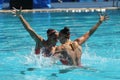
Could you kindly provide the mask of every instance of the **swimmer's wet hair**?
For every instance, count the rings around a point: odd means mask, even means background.
[[[70,35],[70,29],[68,27],[64,27],[64,29],[60,30],[60,33],[67,35]]]
[[[50,36],[58,31],[54,30],[56,29],[51,29],[51,28],[47,30],[47,35]]]

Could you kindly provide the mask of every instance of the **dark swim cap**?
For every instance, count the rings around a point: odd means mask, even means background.
[[[51,28],[47,30],[47,35],[49,36],[57,32],[55,29],[51,29]]]
[[[67,35],[70,35],[70,29],[68,27],[64,27],[64,29],[60,30],[60,33]]]

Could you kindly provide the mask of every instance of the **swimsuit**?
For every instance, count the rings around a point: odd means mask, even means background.
[[[68,61],[66,60],[60,59],[61,63],[65,65],[68,65]]]
[[[42,48],[41,47],[41,51],[38,47],[38,49],[35,49],[35,54],[37,55],[41,53],[45,55],[44,56],[48,57],[52,55],[51,54],[49,50],[50,49]]]
[[[65,52],[63,53],[62,53],[64,57],[60,59],[61,63],[65,65],[72,65],[73,63],[73,61],[70,55],[69,55]]]
[[[35,53],[36,55],[40,54],[40,49],[38,48],[39,49],[35,49]]]

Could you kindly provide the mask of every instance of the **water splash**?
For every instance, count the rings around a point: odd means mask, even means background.
[[[105,71],[106,70],[111,71],[111,68],[115,68],[114,71],[116,71],[120,70],[118,66],[120,65],[120,59],[118,58],[107,57],[98,55],[98,52],[92,52],[88,44],[85,44],[85,48],[82,55],[82,64],[85,66],[87,66],[95,68],[100,70],[104,70]],[[106,51],[104,55],[106,55],[107,51]]]
[[[33,67],[41,68],[45,68],[46,66],[46,68],[51,66],[55,64],[57,61],[56,59],[52,57],[53,56],[47,57],[43,56],[44,52],[43,54],[44,50],[43,52],[44,48],[42,48],[40,54],[38,55],[34,54],[34,47],[29,55],[25,55],[24,58],[25,59],[24,64],[31,65],[35,66]]]

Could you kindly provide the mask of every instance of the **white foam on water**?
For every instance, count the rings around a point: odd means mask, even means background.
[[[119,64],[120,66],[120,59],[118,58],[109,57],[101,56],[96,52],[92,52],[91,54],[90,48],[86,43],[85,50],[83,51],[82,58],[82,62],[80,62],[84,65],[82,66],[93,66],[93,67],[102,69],[107,68],[106,71],[107,69],[111,70],[111,68],[114,68],[116,66],[117,69]],[[108,55],[106,54],[107,52],[107,50],[106,49],[105,55]]]
[[[38,55],[34,54],[34,47],[29,55],[25,55],[24,58],[25,61],[22,63],[29,65],[33,65],[34,67],[41,68],[49,67],[55,64],[56,62],[57,64],[57,59],[56,59],[53,57],[52,56],[48,57],[44,57],[43,54],[44,50],[43,52],[44,48],[42,48],[40,54]]]

